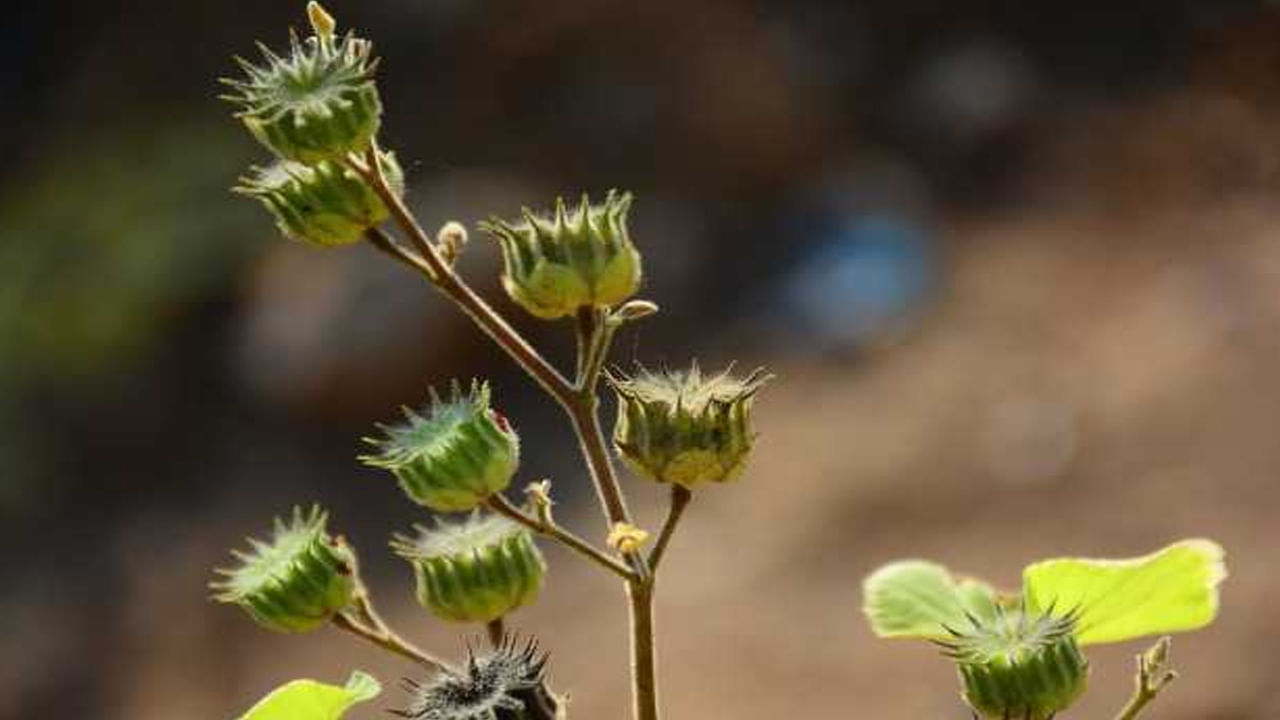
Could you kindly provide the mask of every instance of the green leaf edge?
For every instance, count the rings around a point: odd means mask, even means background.
[[[274,717],[290,720],[338,720],[354,705],[376,698],[382,691],[381,683],[370,674],[357,670],[351,674],[345,685],[341,687],[307,679],[294,680],[278,687],[260,700],[238,720],[270,720]],[[280,706],[289,701],[289,696],[295,693],[317,691],[341,693],[333,697],[334,703],[319,715],[312,713],[300,715],[297,711]]]
[[[882,638],[940,639],[950,635],[946,627],[963,627],[969,624],[966,612],[984,620],[995,616],[997,602],[1002,602],[999,595],[989,584],[974,578],[954,575],[943,565],[919,559],[909,559],[888,563],[869,574],[863,581],[863,611],[874,634]],[[900,610],[902,616],[917,615],[915,621],[910,624],[892,618],[896,611],[887,604],[892,602],[892,592],[919,602],[914,608]],[[933,587],[912,587],[895,581],[910,573],[923,574],[936,583]]]
[[[1064,595],[1072,598],[1067,607],[1060,603],[1057,609],[1061,611],[1075,610],[1080,613],[1077,641],[1084,645],[1119,642],[1143,636],[1197,630],[1212,623],[1220,608],[1220,585],[1227,577],[1224,548],[1214,540],[1195,538],[1175,542],[1147,555],[1123,559],[1098,559],[1067,557],[1039,561],[1024,568],[1023,595],[1030,609],[1043,612],[1049,602]],[[1195,591],[1203,593],[1202,605],[1192,608],[1174,621],[1141,623],[1135,622],[1108,630],[1107,623],[1116,624],[1116,616],[1100,616],[1090,612],[1090,607],[1106,598],[1075,597],[1059,590],[1046,588],[1037,578],[1047,578],[1045,573],[1058,565],[1068,564],[1112,570],[1138,569],[1151,566],[1178,550],[1190,550],[1200,555],[1203,563],[1195,569],[1204,574],[1191,583]],[[1152,606],[1148,595],[1146,612],[1150,613],[1152,608],[1169,607],[1186,597],[1173,592],[1157,598]],[[1124,613],[1133,613],[1138,604],[1125,605]]]

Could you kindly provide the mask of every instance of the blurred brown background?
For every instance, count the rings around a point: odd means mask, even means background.
[[[1279,9],[1261,2],[735,1],[333,1],[334,14],[378,42],[387,142],[408,163],[412,201],[428,224],[509,214],[566,193],[624,187],[637,193],[632,225],[661,314],[620,337],[616,361],[767,364],[779,377],[758,403],[759,459],[740,484],[701,492],[670,556],[660,602],[663,699],[670,718],[966,718],[949,665],[923,644],[873,641],[858,611],[861,575],[890,558],[925,555],[1014,586],[1023,563],[1049,554],[1138,555],[1182,536],[1210,535],[1228,546],[1231,571],[1218,624],[1174,643],[1182,678],[1150,713],[1169,720],[1280,718],[1280,616],[1275,607],[1280,404]],[[409,668],[335,632],[273,637],[205,596],[210,567],[294,502],[323,501],[362,552],[371,582],[396,625],[443,654],[459,652],[460,641],[410,602],[407,568],[383,550],[388,533],[421,518],[384,475],[356,464],[360,436],[449,377],[487,376],[525,440],[524,479],[555,477],[564,517],[586,533],[602,529],[558,412],[441,300],[367,247],[321,253],[277,239],[264,212],[226,191],[241,169],[264,156],[214,97],[230,58],[303,23],[302,2],[67,2],[8,7],[0,56],[0,567],[0,718],[230,719],[277,683],[301,675],[339,681],[355,666],[392,681]],[[620,588],[552,548],[553,579],[541,602],[515,619],[553,651],[555,684],[574,693],[574,718],[625,717],[625,643]],[[1070,717],[1109,718],[1127,694],[1133,645],[1094,650],[1094,690]],[[568,329],[532,323],[496,291],[496,248],[477,236],[461,267],[558,359],[567,361]],[[650,526],[661,516],[660,489],[631,480],[633,504]],[[352,716],[373,719],[403,699],[393,690]]]

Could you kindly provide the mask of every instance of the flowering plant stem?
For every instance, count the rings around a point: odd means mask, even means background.
[[[638,579],[637,575],[626,565],[591,543],[559,525],[549,518],[541,519],[533,517],[521,510],[501,495],[493,495],[486,505],[496,512],[509,518],[537,533],[552,538],[629,582]]]
[[[1137,669],[1134,692],[1127,704],[1117,716],[1115,720],[1135,720],[1166,686],[1177,677],[1177,673],[1167,667],[1170,648],[1170,638],[1163,637],[1145,653],[1137,656]]]
[[[390,211],[390,215],[413,249],[409,250],[376,226],[365,233],[372,246],[419,272],[475,322],[500,347],[564,410],[577,436],[603,512],[610,528],[632,521],[599,421],[597,388],[617,323],[603,311],[588,308],[577,315],[578,355],[575,380],[570,381],[545,358],[459,276],[390,185],[383,171],[378,148],[373,144],[363,156],[350,155],[346,164],[372,187]],[[635,720],[658,720],[653,615],[653,576],[649,562],[639,550],[623,553],[620,560],[555,524],[527,515],[497,494],[488,503],[492,509],[562,543],[625,579],[630,612],[632,682]],[[659,560],[688,497],[676,504],[674,494],[672,511],[653,559]]]
[[[367,589],[358,581],[353,607],[334,616],[332,621],[335,626],[377,645],[431,669],[440,670],[447,667],[444,662],[402,638],[387,625],[373,605]]]

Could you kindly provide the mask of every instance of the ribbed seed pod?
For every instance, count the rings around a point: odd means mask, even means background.
[[[490,392],[487,384],[476,381],[465,394],[455,381],[449,401],[444,401],[433,388],[430,405],[425,417],[406,408],[406,423],[383,427],[385,439],[368,439],[380,452],[359,458],[366,464],[391,471],[407,495],[417,503],[441,512],[458,512],[476,508],[492,495],[506,489],[518,466],[520,441],[503,416],[490,408]]]
[[[739,476],[744,468],[755,438],[750,421],[753,398],[770,377],[761,369],[743,379],[734,378],[727,372],[706,378],[695,363],[688,371],[643,372],[633,377],[611,375],[609,379],[618,397],[618,415],[613,434],[614,444],[623,460],[638,474],[663,483],[674,483],[690,488],[702,482],[728,482]]]
[[[355,589],[356,558],[342,540],[329,536],[326,530],[327,513],[316,507],[305,513],[296,507],[290,522],[276,518],[271,542],[264,542],[250,538],[251,553],[232,551],[241,564],[235,568],[217,570],[224,578],[210,584],[216,601],[240,605],[263,627],[280,632],[304,632],[323,625],[352,601]]]
[[[630,240],[627,227],[627,214],[632,201],[631,194],[610,191],[602,204],[592,205],[585,194],[577,207],[569,208],[562,198],[557,199],[554,213],[549,217],[539,215],[525,207],[522,219],[510,222],[495,218],[480,227],[499,241],[504,259],[503,286],[512,299],[538,318],[551,319],[572,315],[583,307],[611,307],[624,301],[639,289],[642,274],[640,255]]]
[[[536,598],[546,571],[546,564],[529,531],[502,516],[474,514],[462,524],[439,524],[434,530],[419,526],[415,537],[397,537],[392,544],[395,551],[413,566],[417,582],[417,598],[422,605],[440,618],[460,622],[486,623],[499,618]]]
[[[237,93],[223,97],[241,107],[236,115],[256,138],[281,158],[307,164],[340,159],[352,152],[362,152],[369,147],[379,128],[382,109],[374,78],[377,61],[371,57],[372,44],[351,34],[336,38],[331,25],[316,28],[317,34],[301,40],[293,33],[288,57],[282,57],[263,45],[259,45],[265,61],[261,66],[236,58],[246,77],[239,80],[223,80]]]
[[[953,639],[940,643],[946,650],[946,654],[956,660],[966,702],[982,717],[992,720],[1047,720],[1068,707],[1083,693],[1087,685],[1088,663],[1081,652],[1074,635],[1075,619],[1072,615],[1056,616],[1051,613],[1031,617],[1020,607],[1009,609],[1001,608],[994,619],[973,619],[972,627],[963,631],[953,630]]]
[[[274,217],[278,228],[288,237],[314,245],[328,247],[361,242],[367,229],[377,226],[389,217],[389,211],[382,199],[365,181],[349,169],[334,161],[321,161],[309,166],[291,161],[281,160],[267,167],[253,167],[249,175],[243,177],[233,191],[258,199]],[[399,196],[403,191],[403,174],[392,152],[381,155],[381,164],[390,187]]]

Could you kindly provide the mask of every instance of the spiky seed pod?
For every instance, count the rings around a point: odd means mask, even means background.
[[[504,418],[490,407],[490,392],[488,384],[474,381],[466,393],[455,380],[449,400],[445,400],[432,388],[430,405],[424,416],[405,408],[406,422],[400,425],[382,427],[385,439],[365,439],[379,449],[378,453],[359,458],[366,464],[389,470],[409,497],[417,503],[441,512],[460,512],[476,508],[492,495],[505,489],[516,471],[519,459],[519,438]]]
[[[755,438],[750,421],[754,396],[770,377],[762,370],[757,370],[744,379],[735,378],[727,372],[705,378],[696,363],[687,371],[642,372],[632,378],[613,374],[608,378],[618,397],[618,414],[613,436],[615,447],[624,461],[638,474],[663,483],[675,483],[690,489],[701,482],[728,482],[738,477],[744,468]]]
[[[481,229],[494,236],[500,243],[504,260],[503,286],[512,299],[538,318],[553,319],[574,314],[583,307],[611,307],[624,301],[636,292],[641,282],[641,258],[628,235],[627,216],[632,200],[632,195],[611,190],[600,205],[592,205],[585,194],[577,207],[570,208],[558,197],[553,215],[543,217],[525,207],[522,219],[510,222],[495,218],[481,225]]]
[[[271,542],[263,542],[250,537],[251,552],[232,551],[241,564],[236,568],[217,570],[224,577],[211,584],[216,601],[241,605],[262,627],[281,632],[304,632],[319,627],[352,602],[355,590],[356,559],[350,548],[339,538],[332,537],[326,532],[327,513],[314,506],[309,512],[295,507],[291,520],[275,519]]]
[[[388,218],[389,211],[381,197],[356,173],[334,161],[321,161],[309,166],[291,161],[281,160],[267,167],[253,167],[233,190],[238,193],[258,199],[274,217],[278,228],[288,237],[314,245],[328,247],[349,244],[361,241],[366,230],[376,226]],[[392,152],[381,155],[381,163],[389,185],[397,195],[403,193],[403,174]]]
[[[420,683],[405,678],[404,686],[413,696],[407,709],[390,711],[397,716],[414,720],[497,720],[501,711],[521,712],[526,704],[519,698],[540,687],[544,677],[548,656],[539,650],[534,640],[523,642],[508,634],[494,651],[478,656],[469,650],[466,667],[462,669],[447,668],[428,682]]]
[[[419,602],[437,616],[450,621],[486,623],[501,617],[536,598],[546,571],[546,564],[529,531],[502,516],[473,514],[467,521],[459,524],[440,523],[434,530],[418,526],[416,537],[397,536],[392,542],[393,549],[414,567]]]
[[[241,80],[223,80],[236,92],[223,98],[241,107],[236,115],[260,142],[281,158],[307,164],[341,159],[349,153],[366,151],[379,129],[382,109],[374,78],[377,62],[372,56],[372,44],[349,33],[342,37],[335,37],[331,25],[317,28],[317,34],[300,40],[295,33],[290,33],[291,47],[286,58],[259,44],[265,63],[256,65],[238,57],[237,61],[246,76]]]
[[[1007,608],[997,605],[998,611],[993,618],[971,618],[971,628],[951,631],[954,638],[939,643],[956,662],[963,685],[965,700],[977,714],[990,720],[1048,720],[1072,704],[1085,690],[1089,667],[1075,639],[1075,617],[1071,615],[1054,615],[1052,610],[1042,615],[1029,615],[1023,607]]]

